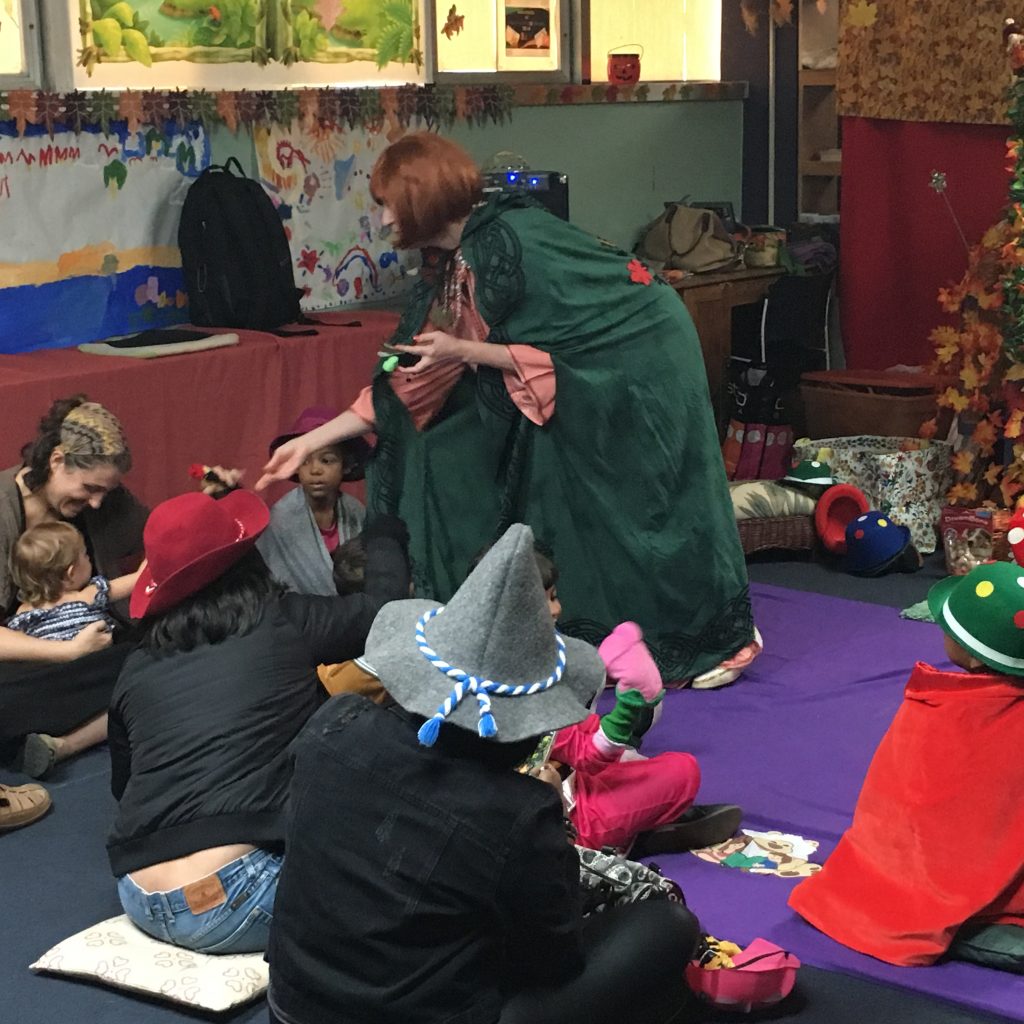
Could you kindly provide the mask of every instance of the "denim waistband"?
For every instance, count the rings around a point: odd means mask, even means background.
[[[147,892],[126,873],[119,881],[130,885],[137,899],[142,902],[147,917],[152,919],[169,918],[182,913],[191,912],[184,891],[187,886],[172,890],[160,892]],[[226,891],[248,878],[255,878],[260,875],[268,859],[274,857],[273,853],[264,849],[256,849],[230,862],[211,874],[219,878]]]

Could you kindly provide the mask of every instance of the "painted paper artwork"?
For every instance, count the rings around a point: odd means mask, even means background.
[[[20,138],[13,134],[13,125],[0,124],[0,285],[0,352],[8,353],[89,342],[186,321],[188,309],[176,237],[181,207],[189,184],[210,163],[209,141],[201,125],[156,127],[144,125],[132,133],[120,122],[111,124],[111,132],[56,130],[52,138],[41,126]]]
[[[278,4],[263,0],[79,0],[82,50],[77,61],[90,75],[99,61],[133,61],[150,68],[154,61],[183,60],[213,64],[254,61],[264,65],[270,58],[271,37],[268,28],[268,10],[277,11]]]
[[[277,206],[290,241],[296,285],[303,289],[302,308],[312,311],[392,297],[405,290],[411,257],[394,249],[391,228],[382,227],[380,209],[369,194],[369,174],[377,157],[390,142],[385,135],[372,132],[353,134],[327,130],[313,132],[275,127],[254,132],[260,180]]]
[[[223,88],[273,88],[311,84],[406,83],[423,81],[423,57],[420,38],[421,0],[73,0],[78,83],[83,87],[180,87],[185,79],[194,84],[198,73],[203,82]]]
[[[334,62],[371,61],[380,69],[393,62],[421,67],[423,60],[419,38],[418,3],[413,0],[284,0],[290,34],[280,58],[286,63],[297,61],[315,61]]]

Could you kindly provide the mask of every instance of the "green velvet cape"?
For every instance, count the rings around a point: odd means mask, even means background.
[[[464,372],[439,414],[420,432],[380,370],[373,387],[378,445],[368,472],[370,509],[399,514],[408,522],[418,595],[445,601],[462,581],[474,556],[515,521],[527,522],[558,564],[563,632],[597,644],[620,620],[638,621],[666,679],[679,680],[710,669],[752,640],[752,622],[746,572],[715,429],[699,342],[687,310],[670,286],[650,281],[633,256],[600,241],[525,200],[494,196],[473,212],[462,236],[462,253],[475,275],[475,304],[491,331],[488,342],[528,344],[550,354],[556,374],[555,414],[540,428],[521,415],[506,391],[500,371],[485,367]],[[420,279],[393,340],[403,343],[422,329],[439,285]]]

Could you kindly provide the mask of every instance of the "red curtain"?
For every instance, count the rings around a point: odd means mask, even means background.
[[[966,253],[942,197],[928,185],[933,170],[945,172],[948,183],[946,194],[971,246],[978,242],[986,229],[998,220],[1007,202],[1008,177],[1004,152],[1009,126],[909,122],[846,117],[842,125],[841,306],[843,341],[849,368],[882,369],[898,364],[923,365],[933,357],[928,335],[935,326],[953,321],[939,310],[936,299],[938,289],[960,279],[966,267]]]

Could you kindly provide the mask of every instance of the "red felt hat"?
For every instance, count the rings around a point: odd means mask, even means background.
[[[269,449],[271,454],[284,443],[313,430],[332,420],[338,415],[337,411],[329,407],[309,407],[303,410],[289,429],[276,437],[270,442]],[[364,479],[366,463],[372,450],[365,438],[358,437],[348,439],[342,443],[344,454],[344,469],[342,480],[349,482]],[[290,478],[294,481],[298,480],[297,475]]]
[[[130,613],[133,618],[142,618],[162,613],[216,580],[249,551],[268,524],[270,513],[266,504],[252,492],[236,489],[218,500],[201,493],[189,493],[165,501],[154,509],[145,526],[143,539],[147,561],[134,587],[130,601]]]
[[[815,509],[815,528],[826,550],[834,554],[846,554],[846,528],[849,523],[870,510],[870,504],[862,491],[850,484],[839,484],[831,487],[822,494]]]

